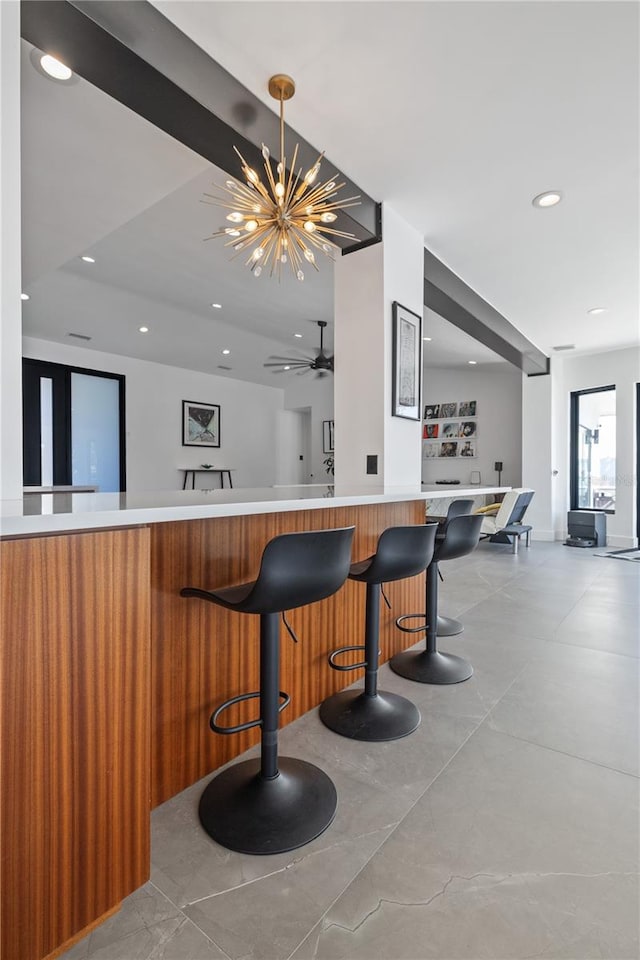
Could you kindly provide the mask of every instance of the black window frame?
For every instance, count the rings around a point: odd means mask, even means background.
[[[602,510],[593,508],[578,507],[579,476],[578,459],[579,404],[580,396],[617,390],[615,383],[602,386],[575,391],[570,393],[570,507],[571,511],[592,512],[602,512],[615,516],[615,509]],[[617,461],[617,448],[616,450],[616,463]]]
[[[75,373],[94,376],[119,381],[119,492],[126,492],[126,379],[124,375],[101,370],[24,357],[22,361],[23,375],[23,466],[24,486],[41,486],[40,383],[41,378],[53,379],[53,409],[54,431],[53,460],[53,485],[72,485],[71,432],[71,375]]]

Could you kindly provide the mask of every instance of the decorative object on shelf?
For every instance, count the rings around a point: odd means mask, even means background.
[[[323,460],[323,464],[325,467],[327,474],[334,475],[334,457],[335,456],[331,455]]]
[[[220,406],[192,401],[183,401],[182,436],[182,446],[199,446],[220,447]],[[213,465],[203,465],[203,469],[210,469]]]
[[[394,300],[393,305],[393,367],[392,390],[392,415],[414,420],[420,420],[421,369],[421,336],[422,318]]]
[[[470,485],[481,485],[481,475],[480,471],[471,471],[470,478]]]
[[[270,266],[270,275],[277,274],[280,278],[282,267],[288,262],[294,275],[301,281],[305,280],[303,268],[308,264],[317,270],[314,249],[333,259],[339,248],[330,237],[355,239],[354,235],[332,227],[340,210],[360,204],[357,196],[338,200],[334,199],[345,183],[337,183],[337,173],[324,182],[316,183],[324,153],[320,154],[304,175],[300,167],[296,174],[299,145],[295,147],[289,172],[285,155],[284,132],[284,102],[292,98],[295,92],[295,84],[292,78],[281,73],[270,77],[268,86],[269,94],[280,103],[280,156],[274,172],[269,149],[262,145],[266,185],[261,181],[259,173],[250,167],[235,146],[247,184],[228,179],[224,187],[216,186],[227,193],[226,198],[205,193],[207,201],[230,210],[226,217],[229,225],[214,232],[210,238],[227,236],[226,246],[231,246],[239,253],[246,250],[249,254],[246,264],[257,278],[264,268]]]
[[[503,468],[503,462],[497,460],[494,464],[494,469],[498,474],[498,480],[497,485],[501,487],[501,475]]]
[[[323,423],[323,453],[334,453],[334,420],[325,420]]]
[[[263,367],[278,367],[271,372],[276,373],[286,372],[293,370],[303,374],[311,370],[317,371],[317,377],[322,377],[334,372],[334,355],[329,356],[324,353],[324,329],[327,325],[327,321],[317,321],[320,331],[320,347],[315,357],[292,357],[288,358],[273,356],[269,358],[272,362],[264,363]]]
[[[202,469],[204,469],[209,470],[213,468],[213,464],[204,464],[204,463],[200,465]]]

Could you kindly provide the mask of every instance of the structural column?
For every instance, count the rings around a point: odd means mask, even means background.
[[[342,257],[335,267],[335,470],[336,492],[346,492],[353,487],[370,487],[372,492],[402,488],[419,492],[421,480],[421,422],[392,416],[392,376],[393,370],[392,305],[395,300],[421,317],[423,313],[423,270],[424,244],[422,235],[386,204],[383,209],[383,241]],[[367,457],[377,457],[377,473],[367,472]]]
[[[21,299],[20,146],[20,5],[18,0],[3,0],[0,4],[0,141],[2,145],[0,160],[0,499],[16,499],[22,497],[22,434],[21,359],[22,353],[21,334]]]

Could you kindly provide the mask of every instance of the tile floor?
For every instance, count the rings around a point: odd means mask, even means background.
[[[234,854],[214,844],[199,827],[196,803],[205,782],[197,784],[153,812],[151,882],[127,899],[119,913],[64,955],[64,960],[354,960],[413,960],[467,958],[565,958],[575,960],[638,958],[638,656],[640,616],[640,564],[597,557],[592,552],[535,542],[515,558],[506,547],[484,544],[467,559],[444,565],[441,612],[464,617],[465,633],[441,642],[442,648],[468,657],[476,669],[470,681],[446,688],[412,684],[383,669],[381,687],[406,694],[420,706],[423,723],[411,737],[383,745],[348,742],[323,728],[314,710],[282,730],[281,752],[316,762],[334,778],[340,798],[337,818],[324,836],[294,853],[265,858]]]

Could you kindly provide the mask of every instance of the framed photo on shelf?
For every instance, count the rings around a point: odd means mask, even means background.
[[[459,448],[458,455],[461,457],[470,458],[474,458],[477,456],[476,445],[476,440],[463,440],[458,443]]]
[[[182,425],[182,446],[211,447],[220,447],[220,406],[211,404],[191,401],[182,401],[183,410]]]
[[[334,453],[334,420],[327,420],[323,422],[323,453]]]
[[[421,338],[422,318],[394,300],[393,305],[393,366],[392,389],[392,415],[413,420],[421,420],[420,396],[421,392]]]

